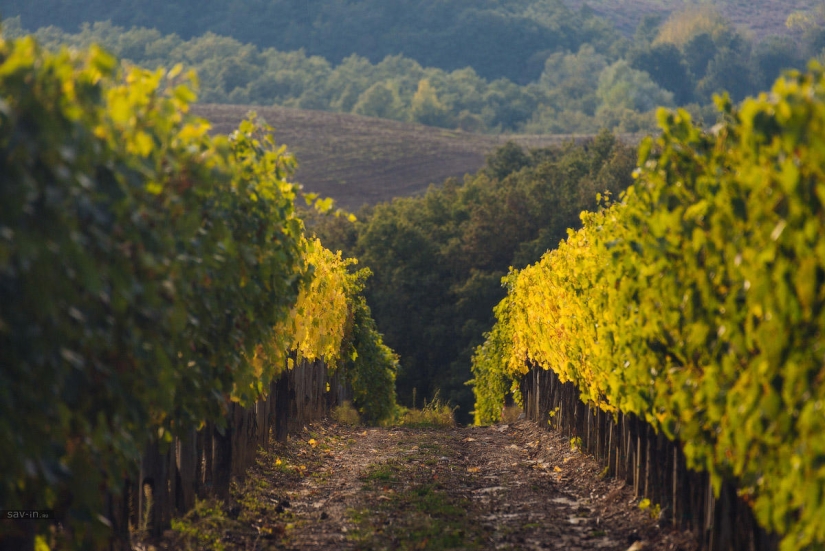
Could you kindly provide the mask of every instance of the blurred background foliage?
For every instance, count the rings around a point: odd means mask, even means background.
[[[711,124],[717,122],[711,95],[727,90],[735,102],[768,87],[786,68],[802,68],[808,59],[821,56],[825,43],[821,9],[790,12],[784,34],[759,37],[727,20],[710,4],[692,4],[663,18],[655,15],[642,18],[633,36],[623,36],[609,20],[597,17],[591,9],[569,10],[560,0],[395,2],[324,0],[308,4],[296,0],[214,1],[207,6],[185,2],[60,2],[56,0],[0,1],[6,35],[15,36],[32,30],[46,46],[102,44],[120,58],[149,68],[172,67],[178,62],[199,72],[202,102],[284,106],[352,113],[474,132],[593,133],[604,127],[622,132],[655,131],[652,109],[658,105],[687,107],[696,120]]]

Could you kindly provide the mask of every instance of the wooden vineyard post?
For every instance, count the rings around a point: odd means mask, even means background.
[[[543,427],[552,428],[566,437],[582,436],[582,452],[593,454],[610,475],[632,485],[635,498],[646,498],[662,508],[664,519],[669,515],[673,528],[693,531],[702,551],[777,551],[779,536],[766,534],[758,525],[749,506],[736,493],[735,485],[724,481],[718,500],[714,496],[709,474],[689,470],[679,443],[671,441],[641,418],[619,412],[607,413],[581,401],[579,392],[572,383],[562,384],[555,373],[534,367],[521,381],[520,386],[524,401],[526,416]],[[547,423],[549,411],[557,411],[552,423]]]
[[[146,448],[141,464],[139,490],[139,501],[138,518],[142,524],[147,519],[146,529],[150,536],[159,537],[166,521],[170,516],[166,510],[169,503],[168,489],[169,465],[169,453],[161,455],[158,443],[154,441]]]
[[[212,490],[214,495],[219,499],[226,500],[229,496],[232,462],[232,437],[233,429],[230,422],[227,427],[221,432],[215,426],[212,436]],[[230,419],[231,419],[235,404],[230,407]]]
[[[131,485],[129,480],[124,480],[122,491],[119,495],[115,495],[111,492],[108,492],[106,497],[107,501],[106,507],[107,517],[112,523],[112,534],[109,547],[110,551],[126,551],[131,549],[131,541],[129,529],[130,514]]]
[[[652,430],[649,425],[646,424],[644,428],[645,443],[644,460],[644,486],[643,495],[648,498],[655,497],[651,483],[651,450]]]
[[[196,491],[196,483],[198,467],[197,463],[198,458],[196,442],[197,436],[195,430],[191,428],[183,437],[176,440],[176,463],[178,474],[178,494],[176,497],[176,510],[180,515],[194,507]]]
[[[215,429],[213,423],[207,423],[205,428],[201,432],[203,440],[203,453],[204,457],[202,466],[203,472],[202,494],[201,497],[205,497],[211,493],[213,485],[213,454]]]
[[[275,436],[277,441],[281,442],[286,441],[288,433],[289,409],[290,409],[289,398],[289,379],[288,372],[286,370],[278,380],[276,384],[275,395]]]
[[[641,436],[640,431],[637,431],[636,436],[636,450],[634,458],[634,494],[636,498],[640,497],[641,486],[640,481],[641,457]]]
[[[233,404],[229,415],[231,430],[230,461],[230,479],[243,477],[248,460],[249,418],[248,411],[236,404]]]
[[[257,435],[256,448],[266,448],[269,436],[269,417],[268,413],[269,405],[269,399],[257,402],[254,407],[257,425]]]
[[[673,468],[672,491],[672,509],[673,527],[676,528],[680,525],[680,520],[679,516],[682,512],[679,506],[679,502],[678,498],[679,492],[679,471],[678,448],[675,442],[672,446],[673,452]]]
[[[615,476],[616,474],[614,469],[611,469],[611,457],[613,438],[613,424],[612,419],[608,418],[607,422],[608,430],[607,453],[606,458],[607,472],[608,476]]]

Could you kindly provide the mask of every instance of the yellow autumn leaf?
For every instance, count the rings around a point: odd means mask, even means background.
[[[133,143],[129,149],[133,152],[144,157],[148,157],[154,146],[154,142],[150,135],[142,131],[135,134]]]
[[[210,128],[210,124],[187,124],[182,128],[178,134],[179,138],[185,141],[189,141],[193,139],[199,138],[206,134]]]

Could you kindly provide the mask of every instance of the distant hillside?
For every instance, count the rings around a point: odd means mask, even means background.
[[[286,144],[301,164],[294,180],[304,185],[305,190],[317,192],[335,199],[339,205],[350,209],[387,200],[397,196],[407,196],[421,193],[432,183],[440,184],[448,177],[462,177],[481,168],[487,155],[509,140],[530,148],[549,146],[570,140],[573,136],[523,135],[481,135],[354,115],[274,107],[265,108],[255,107],[256,112],[275,128],[276,142]],[[252,108],[247,106],[201,104],[193,107],[194,113],[211,121],[216,131],[229,134]]]
[[[810,10],[822,2],[818,0],[711,0],[700,3],[709,3],[715,5],[720,12],[738,27],[752,31],[757,40],[773,34],[787,34],[785,22],[789,14],[798,11]],[[566,5],[573,10],[579,10],[585,4],[589,6],[599,15],[613,22],[622,33],[628,36],[632,35],[638,24],[645,15],[660,15],[665,18],[674,11],[682,9],[687,5],[696,5],[697,1],[673,0],[563,0]]]
[[[505,78],[522,83],[536,79],[542,71],[544,59],[553,51],[576,50],[584,43],[598,43],[606,49],[618,33],[593,18],[583,18],[569,12],[560,0],[179,0],[171,2],[166,0],[0,0],[0,13],[4,17],[20,16],[24,27],[32,30],[51,25],[76,33],[81,24],[106,21],[125,27],[138,26],[157,29],[164,34],[174,33],[185,39],[211,32],[264,48],[273,47],[282,51],[304,50],[308,55],[321,55],[335,64],[354,53],[376,63],[391,55],[403,54],[425,65],[450,71],[470,66],[486,79]]]
[[[198,73],[198,98],[209,104],[276,106],[361,115],[473,133],[592,134],[604,127],[616,132],[654,132],[656,107],[684,106],[701,122],[714,125],[717,115],[712,98],[725,90],[736,103],[769,88],[783,70],[804,68],[809,59],[821,56],[825,46],[825,25],[821,14],[798,17],[793,36],[767,36],[765,29],[782,31],[787,14],[821,0],[759,0],[744,6],[731,0],[720,4],[721,10],[751,26],[741,30],[714,9],[684,9],[684,0],[589,0],[630,33],[645,14],[681,10],[659,25],[649,18],[627,39],[609,22],[583,3],[573,12],[559,0],[341,0],[210,0],[189,10],[198,24],[172,13],[196,3],[192,0],[171,3],[158,0],[117,0],[82,3],[78,0],[0,0],[0,14],[22,13],[3,22],[3,34],[8,37],[23,36],[33,21],[53,21],[72,7],[84,8],[70,15],[75,18],[117,16],[128,21],[162,24],[162,28],[123,28],[108,22],[85,25],[79,32],[67,33],[54,26],[30,29],[45,48],[102,46],[126,63],[169,69],[179,64]],[[259,45],[277,39],[294,50],[286,51]],[[199,27],[209,31],[186,40],[184,31]],[[235,9],[231,26],[220,15],[230,8]],[[306,35],[295,32],[303,26],[313,30]],[[323,51],[329,59],[306,52]],[[432,65],[421,64],[416,59],[431,59]],[[226,37],[215,34],[214,29],[227,31]],[[69,26],[69,15],[59,23]],[[588,0],[564,0],[575,4]]]

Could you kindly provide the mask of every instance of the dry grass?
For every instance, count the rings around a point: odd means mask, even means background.
[[[417,428],[447,428],[456,426],[454,414],[456,407],[452,407],[448,404],[441,401],[437,391],[431,402],[427,403],[425,400],[423,409],[407,408],[400,408],[398,419],[393,425]]]
[[[741,29],[750,31],[757,40],[772,34],[786,34],[785,21],[791,12],[813,9],[820,0],[712,0],[711,4],[715,5],[723,15]],[[639,21],[647,14],[661,15],[665,18],[672,12],[682,10],[688,5],[696,4],[696,1],[684,0],[564,0],[565,4],[574,9],[578,9],[585,3],[593,8],[595,12],[613,21],[622,32],[628,36],[632,35]]]
[[[344,401],[342,405],[334,407],[331,413],[331,417],[339,424],[351,426],[358,426],[361,422],[358,412],[349,401]]]
[[[512,424],[519,420],[520,416],[522,415],[523,411],[520,407],[514,405],[512,406],[507,406],[503,408],[501,417],[500,424]]]
[[[441,184],[445,179],[475,172],[483,166],[486,155],[510,140],[527,147],[547,147],[576,137],[572,136],[534,135],[480,135],[355,115],[274,107],[264,107],[200,104],[193,107],[194,113],[211,121],[216,132],[225,133],[233,131],[248,111],[254,109],[275,129],[277,142],[286,144],[296,156],[300,165],[294,180],[304,185],[305,190],[334,198],[340,206],[353,210],[365,204],[374,204],[399,196],[422,194],[431,183]]]

